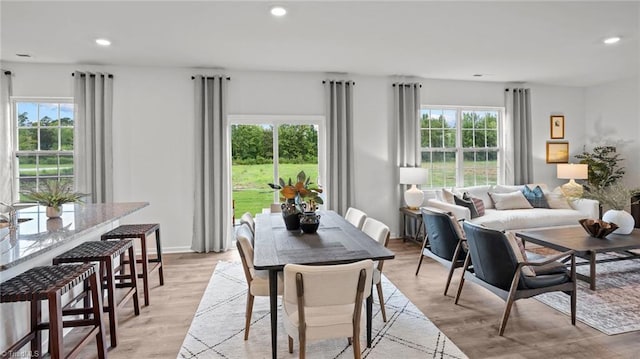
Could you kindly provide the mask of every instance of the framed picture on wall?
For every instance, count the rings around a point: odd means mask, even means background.
[[[546,163],[568,163],[569,157],[569,142],[554,142],[546,141]]]
[[[552,115],[550,118],[550,138],[553,139],[564,139],[564,116],[562,115]]]

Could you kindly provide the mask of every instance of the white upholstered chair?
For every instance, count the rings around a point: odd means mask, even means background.
[[[254,299],[255,296],[269,296],[269,280],[268,271],[254,270],[253,263],[254,253],[252,244],[253,234],[247,224],[242,224],[236,231],[236,245],[240,255],[246,280],[248,284],[245,325],[245,331],[244,340],[248,339]],[[278,293],[282,295],[283,289],[281,276],[278,277]]]
[[[390,228],[381,222],[372,218],[366,218],[362,227],[362,231],[364,232],[373,239],[377,241],[385,247],[388,245],[390,236]],[[375,263],[373,274],[373,282],[376,286],[383,319],[384,323],[387,321],[383,295],[381,281],[381,277],[384,261],[382,260]]]
[[[293,337],[299,337],[299,358],[305,358],[306,341],[345,337],[353,344],[354,358],[360,358],[360,326],[363,300],[369,296],[371,290],[373,262],[368,260],[340,265],[318,266],[308,266],[292,264],[286,265],[284,269],[284,324],[288,337],[289,352],[293,353]]]
[[[367,217],[366,213],[362,211],[352,207],[349,207],[345,215],[345,219],[359,229],[362,229],[363,224],[365,220]]]
[[[255,222],[253,217],[250,212],[245,212],[241,217],[240,222],[241,224],[246,223],[249,227],[253,235],[255,235]],[[253,239],[251,242],[253,243]]]

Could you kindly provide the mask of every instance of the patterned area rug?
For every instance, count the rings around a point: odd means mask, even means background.
[[[611,335],[640,330],[640,259],[602,263],[596,264],[596,291],[590,290],[587,282],[578,279],[577,311],[576,316],[578,320],[606,334]],[[570,296],[560,292],[542,294],[534,298],[566,314],[570,314]],[[578,273],[589,274],[589,265],[576,266]],[[610,258],[616,254],[598,254],[598,259]]]
[[[177,358],[267,358],[271,356],[269,297],[255,297],[249,340],[244,341],[244,322],[247,286],[240,263],[219,262],[204,294]],[[388,321],[383,323],[378,305],[374,303],[372,348],[366,348],[366,323],[364,317],[361,327],[362,358],[467,358],[464,354],[390,282],[383,276],[382,278]],[[353,352],[345,338],[332,340],[307,342],[307,354],[309,358],[353,358]],[[282,322],[282,305],[279,303],[278,358],[298,358],[298,342],[294,340],[294,354],[288,353],[286,336]]]

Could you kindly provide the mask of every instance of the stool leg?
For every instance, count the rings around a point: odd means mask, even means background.
[[[138,292],[137,281],[138,275],[137,277],[136,259],[135,255],[134,246],[132,245],[128,250],[128,255],[130,278],[131,283],[134,290],[133,298],[134,308],[134,312],[136,316],[140,314],[139,297]]]
[[[59,359],[63,358],[63,322],[61,300],[61,296],[59,290],[47,295],[48,299],[49,313],[49,340],[50,354],[52,359]]]
[[[40,322],[41,318],[41,300],[32,300],[30,304],[31,304],[31,319],[30,317],[31,325],[30,330],[35,333],[34,339],[31,340],[31,349],[32,357],[42,357],[42,351],[41,330],[38,330],[37,327]]]
[[[93,307],[94,325],[99,328],[98,332],[96,335],[96,339],[98,354],[98,359],[104,359],[107,357],[105,345],[105,340],[104,327],[102,319],[102,313],[103,309],[102,302],[102,297],[101,293],[100,286],[98,286],[98,282],[96,273],[94,273],[89,277]]]
[[[148,257],[147,252],[146,235],[143,235],[139,238],[141,239],[142,273],[144,296],[145,306],[149,306],[149,289],[148,266]]]
[[[107,298],[107,303],[108,309],[107,309],[109,320],[109,328],[111,347],[117,347],[117,318],[116,314],[115,291],[115,280],[113,270],[113,262],[110,256],[105,262],[106,276]]]
[[[158,227],[155,232],[156,241],[157,257],[159,268],[159,279],[160,285],[164,285],[163,265],[162,258],[162,254],[160,236],[160,230]]]

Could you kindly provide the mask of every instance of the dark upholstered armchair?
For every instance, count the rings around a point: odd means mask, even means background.
[[[513,302],[518,299],[532,297],[539,294],[555,291],[562,291],[571,296],[571,322],[575,326],[576,298],[576,282],[575,259],[574,251],[569,251],[552,256],[541,262],[518,261],[512,245],[504,233],[465,222],[463,226],[467,238],[468,252],[464,264],[464,271],[458,287],[455,303],[458,303],[465,279],[470,280],[484,287],[505,300],[506,304],[499,329],[499,336],[503,335]],[[527,266],[535,271],[535,275],[525,275],[522,269]],[[570,269],[558,261],[560,259],[570,259],[571,263]],[[475,273],[471,273],[466,270],[471,262]]]
[[[422,261],[425,256],[429,257],[449,268],[449,272],[444,292],[446,296],[454,270],[463,266],[464,260],[466,255],[466,251],[463,246],[464,239],[460,230],[455,230],[458,225],[452,217],[446,213],[433,209],[424,208],[421,210],[427,235],[424,241],[416,273],[418,276]]]

